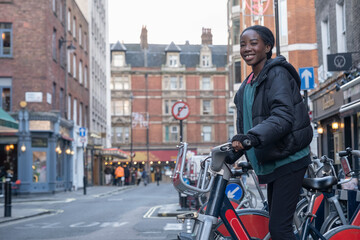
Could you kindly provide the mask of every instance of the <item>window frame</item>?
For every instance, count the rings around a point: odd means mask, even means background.
[[[9,58],[13,57],[13,28],[12,23],[0,22],[0,36],[7,36],[4,34],[8,33],[9,35],[10,41],[9,39],[10,44],[9,49],[9,54],[4,54],[4,42],[3,37],[0,37],[0,58]]]

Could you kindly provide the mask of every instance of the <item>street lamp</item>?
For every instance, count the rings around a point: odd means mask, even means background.
[[[134,154],[133,153],[133,132],[132,121],[133,115],[132,117],[133,111],[133,98],[134,98],[132,93],[129,94],[131,94],[130,97],[131,104],[130,109],[131,107],[130,118],[130,136],[131,134],[130,139],[130,170],[132,167]]]

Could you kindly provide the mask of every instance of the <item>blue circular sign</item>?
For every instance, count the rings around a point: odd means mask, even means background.
[[[225,193],[229,199],[231,198],[237,200],[238,200],[242,197],[243,193],[243,191],[242,187],[238,184],[234,183],[229,183],[226,188]]]

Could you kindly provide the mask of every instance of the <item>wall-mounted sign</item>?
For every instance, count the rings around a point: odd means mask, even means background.
[[[42,102],[43,100],[43,93],[41,92],[26,92],[25,95],[25,101],[28,102]]]
[[[328,54],[327,57],[328,67],[328,71],[344,71],[349,70],[352,66],[352,57],[351,53],[339,53],[335,54]]]
[[[51,121],[41,120],[32,120],[30,121],[29,122],[29,130],[32,131],[51,131],[53,130],[52,126]]]

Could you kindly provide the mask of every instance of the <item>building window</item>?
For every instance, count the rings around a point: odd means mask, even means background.
[[[201,89],[204,90],[210,90],[212,89],[211,78],[209,77],[202,77],[201,82]]]
[[[233,0],[233,6],[238,6],[239,4],[239,0]]]
[[[0,23],[0,32],[1,36],[0,41],[0,57],[11,57],[12,55],[12,24],[10,23]]]
[[[79,45],[82,45],[82,27],[80,24],[79,29],[79,40],[78,38]]]
[[[83,42],[84,51],[87,51],[87,34],[85,31],[84,35]]]
[[[83,73],[82,68],[83,68],[82,64],[82,60],[80,60],[79,63],[79,83],[82,84],[83,84],[83,74],[82,76]]]
[[[60,88],[59,99],[59,104],[60,114],[63,118],[64,108],[64,89],[62,88]]]
[[[202,62],[201,62],[203,67],[209,67],[210,65],[210,55],[204,55],[206,54],[202,55]]]
[[[232,138],[235,134],[234,130],[234,126],[233,125],[229,125],[228,128],[228,138],[229,140],[232,139]]]
[[[77,70],[76,65],[76,56],[77,55],[73,54],[73,78],[76,78],[77,74],[76,68]]]
[[[179,63],[178,59],[178,55],[169,55],[169,64],[167,64],[171,67],[177,67],[178,65],[178,61]]]
[[[114,90],[128,90],[130,85],[129,77],[127,76],[121,76],[119,77],[113,77],[111,83],[111,89]]]
[[[115,54],[117,55],[113,55],[113,66],[117,67],[121,67],[125,66],[125,56],[122,54]]]
[[[172,109],[173,105],[178,101],[176,100],[164,100],[164,113],[165,115],[169,115],[172,114]]]
[[[57,1],[56,0],[52,0],[52,9],[55,14],[56,14],[56,6],[57,8],[56,3]]]
[[[78,125],[77,110],[77,99],[74,99],[73,106],[73,120],[75,125]]]
[[[69,8],[68,12],[67,16],[68,14],[67,21],[67,29],[70,33],[71,29],[71,11]]]
[[[163,89],[166,90],[180,90],[184,89],[183,78],[182,76],[165,76],[163,82]]]
[[[70,65],[71,61],[71,58],[70,51],[67,51],[67,67],[68,73],[71,73],[71,63]]]
[[[336,4],[336,16],[337,40],[338,42],[337,43],[338,53],[346,52],[347,51],[346,42],[346,21],[345,4],[345,0],[344,3],[342,5],[338,4]]]
[[[52,108],[55,109],[56,109],[57,105],[56,104],[56,84],[57,83],[53,82],[53,86],[52,97]]]
[[[55,60],[56,62],[57,56],[57,47],[56,49],[57,44],[55,43],[57,43],[56,38],[56,29],[53,29],[52,40],[52,52],[53,60]]]
[[[118,143],[129,143],[130,136],[129,131],[130,133],[129,127],[123,126],[121,127],[113,127],[113,137],[112,141]]]
[[[10,78],[0,78],[0,93],[2,97],[0,104],[0,106],[4,111],[9,112],[11,111],[12,100],[11,97],[12,93],[12,87],[11,89],[12,83],[12,79]]]
[[[201,133],[202,137],[202,141],[205,142],[210,142],[212,138],[212,127],[210,126],[202,126],[202,131]]]
[[[70,120],[71,120],[71,106],[72,102],[71,99],[71,95],[69,95],[68,98],[67,105],[68,103],[67,115],[67,119]]]
[[[165,126],[165,131],[164,142],[178,142],[179,140],[179,126]]]
[[[83,103],[80,103],[79,110],[79,125],[82,126],[83,122]]]
[[[73,20],[73,25],[72,23],[73,31],[72,29],[73,35],[73,37],[76,38],[76,17],[74,17]]]
[[[208,115],[212,113],[212,106],[211,108],[212,103],[211,100],[203,100],[202,103],[202,114],[204,115]]]
[[[321,22],[321,31],[322,49],[322,60],[324,67],[324,73],[326,74],[328,70],[327,59],[327,55],[330,54],[330,35],[329,24],[328,20]],[[327,78],[325,77],[327,76],[323,76],[325,79]]]
[[[288,23],[287,4],[287,0],[280,0],[279,7],[279,12],[280,32],[280,44],[283,45],[287,45],[288,43]]]
[[[234,19],[236,20],[233,20],[232,30],[233,36],[233,45],[237,45],[240,44],[240,20],[238,19]]]
[[[33,182],[40,183],[46,183],[47,179],[46,181],[47,171],[46,173],[47,165],[47,159],[46,152],[37,151],[33,151],[32,153],[33,157],[33,162],[32,166],[33,174]]]
[[[87,88],[88,84],[87,85],[88,80],[88,76],[87,78],[88,75],[87,72],[88,74],[88,70],[87,66],[85,66],[84,73],[84,87]]]
[[[111,107],[112,113],[111,111],[112,115],[117,116],[131,115],[130,114],[130,101],[128,100],[114,100],[111,102],[112,108]]]

